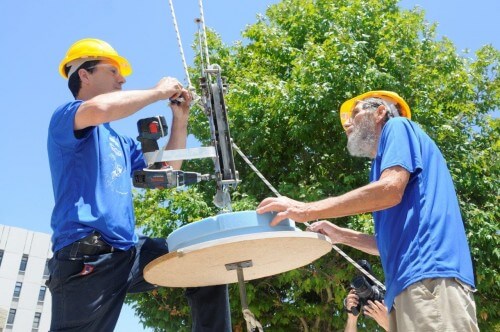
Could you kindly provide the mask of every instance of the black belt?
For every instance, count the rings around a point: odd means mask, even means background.
[[[121,250],[115,248],[105,242],[102,238],[101,234],[95,231],[86,237],[75,242],[65,248],[60,250],[68,254],[70,259],[76,259],[80,258],[85,255],[98,255],[110,253]]]

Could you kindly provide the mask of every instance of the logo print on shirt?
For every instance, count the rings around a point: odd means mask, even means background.
[[[115,190],[115,192],[122,194],[127,194],[127,190],[123,191],[119,190],[120,189],[112,184],[120,177],[123,176],[125,172],[124,161],[124,155],[122,150],[122,146],[120,140],[116,137],[110,136],[109,138],[111,154],[109,156],[112,161],[112,168],[110,173],[107,179],[107,185]]]

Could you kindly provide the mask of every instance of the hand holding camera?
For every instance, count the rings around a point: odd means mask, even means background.
[[[351,282],[351,289],[358,297],[357,302],[353,299],[345,298],[344,305],[347,311],[357,316],[364,306],[368,304],[368,300],[373,302],[377,301],[382,302],[385,294],[383,289],[381,289],[369,279],[362,274],[358,274],[360,275],[355,276]],[[357,263],[372,275],[373,273],[370,264],[365,260],[361,260]]]

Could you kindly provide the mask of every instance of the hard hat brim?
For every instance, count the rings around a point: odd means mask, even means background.
[[[390,91],[377,90],[379,91],[372,91],[364,93],[348,100],[343,103],[340,108],[340,118],[342,126],[343,126],[351,116],[352,111],[357,103],[357,102],[371,97],[380,98],[400,105],[401,116],[411,119],[411,112],[410,108],[404,99],[400,97],[397,93]]]
[[[69,78],[66,74],[65,69],[66,65],[72,61],[81,58],[88,59],[88,61],[96,60],[104,58],[110,59],[118,65],[120,72],[121,76],[127,76],[132,73],[132,69],[130,64],[127,59],[118,55],[108,55],[104,56],[101,55],[97,56],[84,56],[80,57],[66,58],[62,60],[59,66],[59,72],[63,78]]]

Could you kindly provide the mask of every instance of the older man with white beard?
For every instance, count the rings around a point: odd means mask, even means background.
[[[279,212],[270,224],[275,225],[286,218],[301,222],[329,218],[335,218],[369,212],[373,212],[375,236],[338,226],[328,221],[317,221],[310,226],[309,230],[325,234],[335,243],[345,244],[371,254],[380,256],[384,270],[386,287],[385,303],[389,311],[389,331],[478,331],[474,298],[474,276],[470,253],[452,179],[443,156],[434,142],[411,119],[410,107],[398,94],[388,91],[370,91],[344,102],[340,111],[341,121],[348,138],[347,148],[351,155],[372,158],[369,184],[341,195],[314,202],[304,203],[285,197],[263,199],[257,210],[258,213]]]

